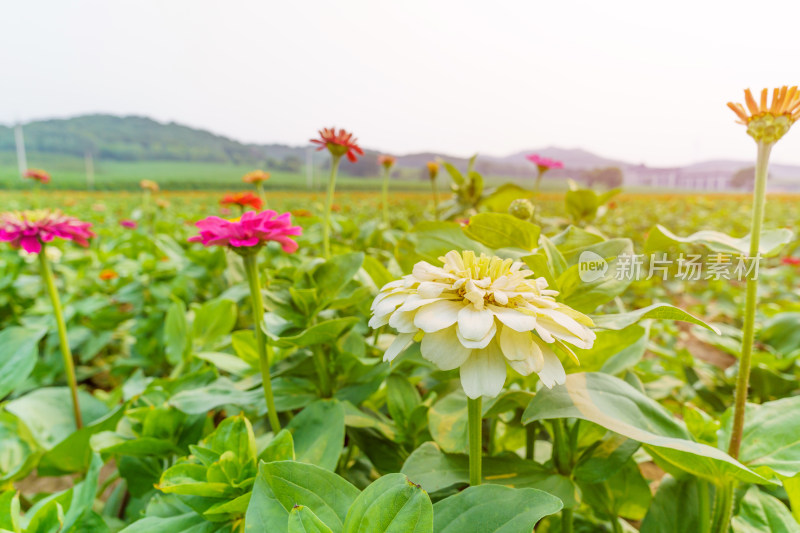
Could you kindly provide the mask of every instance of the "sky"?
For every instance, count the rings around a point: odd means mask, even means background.
[[[606,157],[659,166],[681,165],[708,159],[750,159],[756,147],[724,103],[742,100],[742,89],[800,83],[800,42],[795,35],[800,2],[793,0],[757,3],[733,1],[543,1],[225,0],[29,0],[4,3],[0,38],[0,123],[95,113],[134,114],[206,129],[244,142],[304,144],[323,126],[343,127],[355,133],[364,147],[395,153],[434,151],[460,157],[476,153],[499,156],[542,147],[582,148]],[[772,153],[775,162],[800,164],[800,131],[790,132]]]

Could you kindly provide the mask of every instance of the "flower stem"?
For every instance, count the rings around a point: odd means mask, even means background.
[[[525,458],[531,460],[535,459],[535,439],[538,428],[538,422],[533,422],[525,426],[526,432],[526,437]]]
[[[437,180],[433,179],[431,181],[432,188],[433,202],[433,209],[434,219],[438,221],[439,220],[438,209],[438,191],[436,181]]]
[[[725,482],[723,485],[718,487],[715,495],[714,514],[711,529],[712,533],[727,533],[730,529],[730,522],[732,517],[733,505],[733,499],[734,487],[733,482]]]
[[[540,191],[540,186],[543,175],[543,172],[540,171],[537,176],[536,179],[535,184],[534,191],[537,195]]]
[[[390,175],[391,171],[389,167],[384,167],[384,171],[382,187],[382,206],[383,222],[388,225],[389,223],[388,200],[388,192]]]
[[[268,209],[267,208],[267,204],[263,183],[259,181],[256,185],[258,195],[262,201],[262,210]]]
[[[561,524],[563,533],[573,533],[574,530],[573,523],[574,518],[572,509],[563,508],[561,512]]]
[[[330,221],[337,174],[341,156],[332,155],[331,172],[328,185],[327,193],[325,214],[323,228],[323,249],[325,258],[329,259],[331,255],[330,250]]]
[[[700,479],[697,484],[698,490],[698,512],[699,516],[698,517],[700,528],[701,528],[699,533],[710,533],[711,524],[710,495],[710,486],[708,481]]]
[[[267,349],[267,338],[262,328],[264,312],[259,274],[257,263],[257,254],[254,253],[242,256],[248,279],[251,297],[251,303],[253,311],[255,335],[258,352],[262,382],[267,408],[267,413],[273,432],[277,434],[281,429],[275,406],[271,383],[270,368],[270,360]]]
[[[750,276],[746,283],[746,298],[741,355],[739,365],[735,399],[733,427],[728,452],[733,458],[738,458],[742,437],[751,365],[752,348],[754,339],[754,326],[757,302],[757,293],[758,283],[755,276]],[[770,153],[773,143],[759,142],[755,172],[755,184],[751,224],[750,260],[757,260],[759,252],[760,237],[764,216],[766,193],[766,185]]]
[[[46,255],[44,243],[38,255],[41,269],[41,274],[44,279],[48,294],[52,303],[57,326],[60,345],[62,355],[68,384],[70,389],[76,428],[79,429],[83,427],[82,417],[79,404],[77,384],[73,359],[68,340],[66,327],[60,300],[55,284],[54,277]]]
[[[320,391],[322,396],[326,398],[331,397],[332,391],[330,381],[330,375],[328,371],[327,361],[321,344],[314,346],[312,351],[314,363],[320,384]]]
[[[468,399],[468,423],[469,457],[469,481],[471,486],[476,486],[481,484],[482,474],[481,472],[482,464],[482,400],[480,396],[476,399]]]
[[[566,420],[552,419],[553,433],[553,447],[552,454],[553,462],[560,474],[566,476],[570,475],[570,470],[567,445],[569,444],[566,438],[564,428],[561,422],[566,423]]]

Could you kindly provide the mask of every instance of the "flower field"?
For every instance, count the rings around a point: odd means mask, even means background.
[[[760,208],[769,150],[792,124],[796,89],[775,93],[771,109],[749,97],[735,110],[759,145],[755,195],[638,195],[571,187],[567,194],[538,193],[538,179],[558,161],[531,157],[531,184],[485,187],[479,173],[442,162],[430,163],[431,193],[390,191],[391,156],[380,159],[387,180],[381,193],[335,192],[338,162],[363,157],[354,137],[342,130],[322,130],[316,144],[330,152],[332,173],[327,194],[273,192],[266,172],[247,173],[248,192],[170,192],[145,179],[139,193],[48,192],[49,174],[35,170],[36,191],[3,192],[0,241],[0,532],[416,532],[788,532],[800,532],[800,256],[798,196],[769,196]]]

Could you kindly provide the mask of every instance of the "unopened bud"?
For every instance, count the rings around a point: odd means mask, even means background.
[[[508,212],[515,217],[524,220],[530,220],[534,213],[535,208],[531,201],[523,198],[513,200],[509,207]]]

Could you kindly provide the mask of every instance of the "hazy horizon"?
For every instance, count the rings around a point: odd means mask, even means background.
[[[630,1],[537,4],[514,2],[488,6],[475,2],[406,2],[400,6],[363,0],[332,4],[317,1],[269,5],[258,2],[122,2],[36,0],[7,6],[8,21],[36,21],[36,25],[12,23],[0,37],[0,62],[11,82],[5,84],[0,123],[100,113],[147,116],[164,123],[172,121],[249,143],[303,145],[322,127],[335,125],[354,132],[363,146],[393,153],[439,152],[462,158],[476,152],[497,157],[543,147],[580,148],[604,157],[653,166],[677,166],[717,159],[751,160],[756,147],[724,103],[742,100],[742,89],[797,83],[795,63],[800,47],[790,31],[774,32],[771,24],[753,25],[747,17],[752,4],[729,2],[722,8],[681,1],[653,15],[653,6]],[[792,132],[773,150],[775,163],[800,164],[800,133]],[[786,1],[770,7],[787,20],[800,11],[799,5]]]

